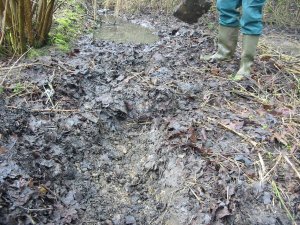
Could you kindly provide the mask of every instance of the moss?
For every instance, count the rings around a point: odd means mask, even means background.
[[[34,48],[30,49],[28,53],[27,52],[27,57],[31,59],[36,58],[42,56],[44,56],[48,54],[48,48],[46,47],[42,47],[44,48]]]
[[[17,83],[13,89],[13,93],[17,95],[21,93],[25,90],[25,86],[23,84],[19,83]]]
[[[80,33],[81,27],[82,27],[82,23],[80,18],[84,15],[84,11],[82,8],[80,3],[76,3],[73,1],[69,1],[68,5],[69,4],[73,3],[74,5],[70,5],[66,8],[59,14],[60,16],[56,18],[54,22],[55,24],[54,29],[51,31],[50,36],[50,42],[55,45],[56,48],[64,52],[70,51],[71,43]]]
[[[55,18],[53,22],[53,27],[49,33],[49,37],[48,46],[41,49],[31,49],[28,54],[27,57],[31,58],[35,58],[41,56],[49,54],[49,49],[55,49],[61,52],[69,52],[72,46],[72,42],[80,35],[83,25],[82,18],[85,14],[85,10],[82,6],[81,1],[69,0],[65,2],[65,6],[58,10],[56,14],[55,13]]]

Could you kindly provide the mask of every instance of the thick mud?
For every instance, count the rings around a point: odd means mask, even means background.
[[[281,125],[281,121],[277,116],[239,92],[233,92],[242,88],[252,91],[249,83],[234,84],[227,78],[238,68],[238,58],[229,63],[206,63],[199,60],[199,55],[214,51],[214,34],[205,28],[203,21],[196,25],[188,26],[170,17],[143,15],[143,20],[147,20],[155,29],[160,40],[152,44],[125,44],[102,40],[95,40],[92,35],[83,36],[78,42],[75,50],[67,55],[53,54],[11,71],[5,83],[6,87],[0,106],[0,224],[6,225],[23,224],[83,224],[128,225],[141,224],[196,225],[227,224],[284,225],[293,224],[287,212],[274,194],[274,188],[267,179],[262,179],[258,155],[266,156],[256,144],[265,143],[267,155],[271,156],[281,149],[281,144],[272,139],[273,134]],[[272,179],[281,187],[288,186],[289,199],[294,221],[299,222],[299,184],[290,168],[286,166],[277,169]],[[22,93],[15,96],[13,80],[18,80],[24,84],[30,83]],[[256,74],[266,70],[255,63]],[[275,70],[271,65],[266,65],[268,73]],[[299,161],[299,148],[294,152]],[[139,21],[140,17],[128,18]]]

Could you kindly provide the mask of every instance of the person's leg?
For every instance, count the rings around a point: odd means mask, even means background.
[[[256,52],[257,45],[259,40],[259,36],[261,35],[263,27],[262,21],[263,15],[263,7],[266,0],[242,0],[242,17],[240,21],[242,34],[243,34],[243,41],[240,68],[236,75],[234,79],[236,80],[240,80],[244,77],[249,76],[251,71],[251,66],[253,63]]]
[[[217,9],[219,13],[219,23],[221,26],[232,27],[239,27],[240,25],[240,13],[238,9],[242,4],[242,0],[217,0]]]
[[[241,0],[217,0],[217,8],[219,12],[219,20],[218,43],[218,49],[214,55],[202,56],[201,55],[201,59],[206,60],[212,60],[210,59],[219,60],[226,60],[231,58],[234,54],[237,45],[239,30],[240,21],[239,23],[240,14],[238,9],[241,5]]]

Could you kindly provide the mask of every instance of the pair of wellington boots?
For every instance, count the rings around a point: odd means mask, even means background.
[[[213,55],[200,57],[204,60],[215,60],[219,61],[230,60],[233,56],[235,52],[237,45],[239,33],[239,27],[226,27],[220,25],[219,29],[218,42],[218,51]],[[243,35],[243,40],[240,67],[238,72],[231,78],[236,81],[239,81],[246,77],[249,77],[251,72],[251,65],[253,64],[257,46],[259,38],[259,35]]]

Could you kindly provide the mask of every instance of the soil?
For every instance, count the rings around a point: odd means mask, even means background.
[[[199,61],[199,55],[214,52],[215,32],[207,28],[207,24],[202,21],[195,25],[187,25],[168,16],[147,14],[139,16],[127,16],[127,20],[146,21],[154,27],[159,40],[152,44],[117,43],[105,40],[95,40],[91,34],[82,36],[73,51],[66,55],[54,53],[33,61],[21,61],[22,66],[11,70],[5,81],[5,88],[0,105],[0,225],[31,224],[45,224],[49,225],[70,224],[132,225],[136,224],[199,225],[225,224],[256,225],[284,225],[300,223],[300,210],[299,180],[288,164],[274,165],[280,152],[286,152],[282,139],[275,135],[283,126],[282,118],[292,113],[296,118],[300,109],[283,108],[278,105],[264,104],[246,93],[253,93],[257,86],[248,80],[237,84],[227,78],[237,70],[239,52],[233,61],[225,63]],[[255,77],[262,76],[265,90],[275,86],[270,84],[268,78],[277,71],[271,61],[263,64],[259,59],[254,64]],[[294,154],[294,165],[300,159],[299,146],[290,146]],[[282,198],[288,201],[284,207],[276,194],[276,187],[282,191]],[[26,87],[16,94],[16,80]],[[284,87],[296,88],[290,82],[285,82]],[[260,162],[265,161],[265,168]]]

